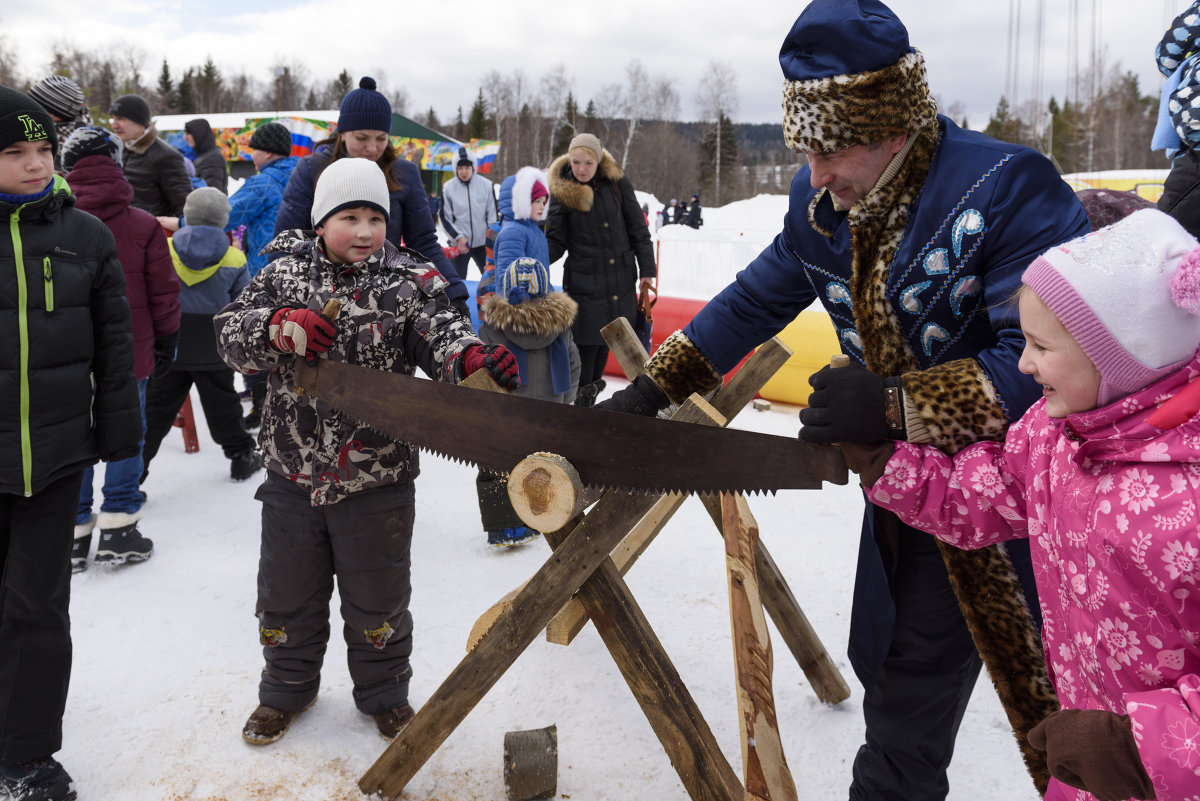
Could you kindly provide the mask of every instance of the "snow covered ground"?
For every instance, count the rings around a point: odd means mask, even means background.
[[[113,569],[91,568],[73,579],[75,666],[60,758],[76,780],[80,801],[237,801],[358,799],[357,780],[386,747],[369,718],[354,709],[334,603],[334,633],[318,702],[274,745],[256,748],[241,741],[240,727],[255,705],[261,658],[253,616],[260,505],[252,498],[258,481],[231,483],[227,463],[199,420],[201,452],[186,455],[180,434],[171,431],[153,466],[141,530],[155,541],[155,556],[145,564]],[[590,624],[569,649],[537,639],[408,785],[402,797],[434,801],[503,800],[503,736],[506,731],[558,725],[560,797],[583,801],[686,800],[686,792],[598,636]],[[853,756],[862,738],[861,691],[844,655],[862,498],[857,487],[849,486],[750,498],[763,538],[854,694],[837,707],[821,704],[775,631],[775,692],[783,744],[802,799],[845,799]],[[542,540],[505,552],[487,547],[477,514],[473,469],[424,454],[418,486],[413,558],[415,638],[411,702],[419,707],[463,657],[467,634],[478,615],[533,573],[550,554]],[[689,498],[626,579],[735,769],[740,775],[740,750],[723,547],[699,501]],[[982,680],[963,724],[951,776],[951,799],[1034,801],[1035,795],[991,685]],[[735,426],[794,437],[797,408],[776,404],[769,412],[743,411]],[[727,212],[721,227],[735,227],[746,215],[778,224],[778,198]],[[706,210],[706,227],[696,234],[711,235],[724,210]]]

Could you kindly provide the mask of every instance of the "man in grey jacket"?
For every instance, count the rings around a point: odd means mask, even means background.
[[[489,226],[498,220],[498,216],[492,182],[475,173],[475,164],[465,148],[460,148],[456,169],[456,177],[445,184],[442,190],[441,217],[442,225],[457,247],[457,255],[450,260],[459,277],[466,281],[468,275],[469,261],[473,259],[480,271],[481,276],[486,263],[486,234]]]

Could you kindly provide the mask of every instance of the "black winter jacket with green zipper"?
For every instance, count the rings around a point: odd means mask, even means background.
[[[130,313],[124,290],[124,279],[111,232],[96,218],[76,208],[65,181],[56,175],[50,194],[29,202],[13,202],[10,196],[0,196],[0,216],[6,229],[0,236],[0,492],[30,496],[62,477],[96,463],[135,455],[143,432],[136,381],[132,373],[133,349]]]

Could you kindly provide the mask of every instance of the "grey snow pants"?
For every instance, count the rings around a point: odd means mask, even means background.
[[[259,703],[279,709],[299,712],[317,697],[323,658],[330,635],[329,608],[336,574],[348,661],[356,708],[367,714],[378,714],[407,703],[412,645],[410,550],[414,518],[414,483],[389,484],[360,492],[329,506],[311,507],[307,490],[270,471],[254,497],[262,502],[262,534],[256,610],[265,663],[259,687]]]

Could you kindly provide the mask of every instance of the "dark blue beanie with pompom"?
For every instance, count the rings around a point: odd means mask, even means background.
[[[391,110],[390,103],[384,95],[376,90],[376,81],[370,77],[362,77],[359,83],[359,88],[351,91],[343,98],[337,123],[337,132],[345,132],[357,130],[375,130],[390,132],[391,124]]]

